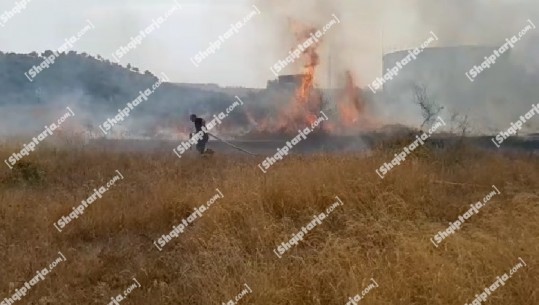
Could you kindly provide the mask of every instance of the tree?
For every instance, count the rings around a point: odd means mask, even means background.
[[[451,128],[451,133],[454,133],[455,131],[459,132],[461,137],[465,137],[471,130],[469,119],[468,115],[462,115],[456,112],[453,112],[451,116],[450,122]]]
[[[55,54],[50,50],[45,50],[42,55],[42,57],[47,57],[52,56]]]
[[[414,101],[421,109],[423,119],[424,119],[422,123],[419,128],[422,129],[425,124],[430,124],[434,121],[436,117],[444,108],[444,107],[437,104],[432,97],[430,97],[428,93],[425,85],[414,84],[413,86],[415,101]]]

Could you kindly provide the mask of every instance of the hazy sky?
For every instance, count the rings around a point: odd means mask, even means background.
[[[381,1],[345,0],[274,1],[251,0],[177,0],[183,9],[177,11],[158,29],[147,36],[138,47],[121,59],[123,66],[128,63],[156,74],[164,72],[175,82],[217,83],[224,86],[264,87],[267,80],[275,78],[268,67],[288,55],[288,51],[297,43],[291,30],[290,21],[300,21],[315,28],[320,28],[336,14],[342,22],[328,32],[320,49],[321,63],[318,82],[326,83],[328,55],[332,53],[332,71],[351,70],[361,84],[366,84],[381,74],[381,56],[383,51],[416,47],[429,37],[429,31],[434,31],[440,38],[438,45],[476,44],[491,43],[517,31],[531,18],[539,23],[537,1],[425,0],[389,0]],[[26,53],[58,48],[66,38],[76,34],[89,20],[96,26],[76,43],[75,50],[112,59],[111,54],[156,19],[177,4],[171,0],[31,0],[22,11],[7,21],[4,27],[0,27],[0,49],[5,52]],[[254,9],[253,4],[260,10],[260,15],[256,15],[236,33],[222,44],[221,49],[201,62],[198,68],[189,60],[229,29],[231,24],[241,20]],[[0,14],[13,8],[16,2],[7,0],[0,1]],[[301,73],[300,65],[291,65],[283,73]]]

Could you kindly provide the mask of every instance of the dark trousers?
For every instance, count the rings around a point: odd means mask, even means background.
[[[197,151],[201,153],[202,155],[205,151],[205,149],[206,143],[207,143],[209,139],[208,134],[205,133],[202,139],[201,139],[197,142],[196,147]]]

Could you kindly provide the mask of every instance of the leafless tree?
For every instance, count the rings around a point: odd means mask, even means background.
[[[424,120],[423,121],[419,128],[422,129],[426,124],[430,124],[434,121],[436,117],[445,107],[438,105],[432,97],[428,94],[426,86],[421,84],[414,84],[413,86],[415,101],[414,101],[421,109],[422,115]]]
[[[457,132],[459,133],[461,137],[465,137],[472,129],[470,125],[469,117],[467,114],[465,115],[460,114],[456,112],[453,112],[450,119],[451,133],[455,133]]]

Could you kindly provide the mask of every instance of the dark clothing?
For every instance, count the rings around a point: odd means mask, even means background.
[[[195,126],[195,128],[196,132],[197,132],[201,131],[203,126],[205,127],[205,123],[203,119],[201,118],[196,118],[194,122]]]
[[[203,119],[201,118],[196,118],[194,122],[195,126],[195,129],[196,133],[197,133],[202,131],[203,135],[202,139],[200,139],[196,145],[196,148],[202,155],[205,151],[205,147],[207,142],[208,142],[209,138],[208,134],[204,131],[202,129],[202,127],[205,127],[205,123]]]
[[[205,147],[207,142],[208,142],[209,138],[207,133],[204,133],[203,138],[197,142],[199,143],[196,144],[196,148],[202,155],[205,151]]]

